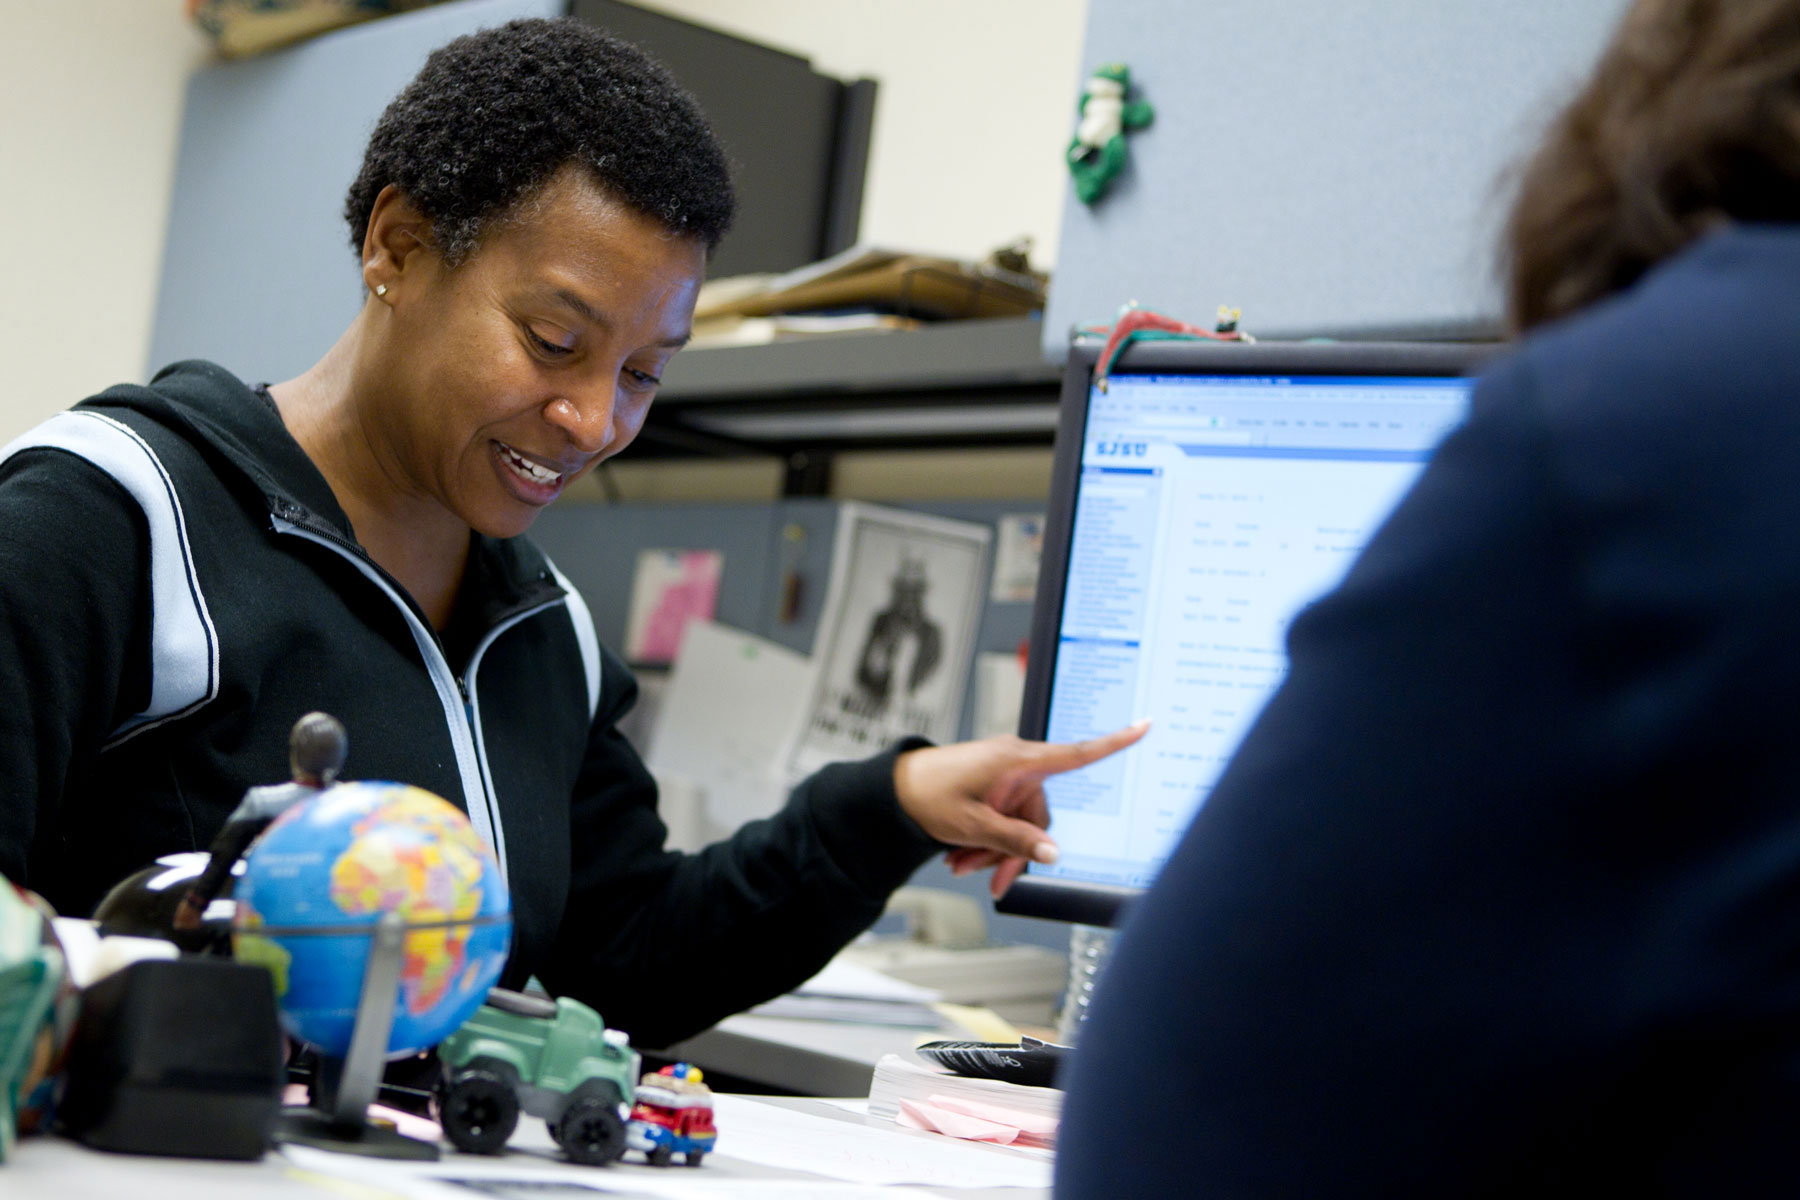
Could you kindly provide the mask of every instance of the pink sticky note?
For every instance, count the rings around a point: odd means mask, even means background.
[[[967,1116],[974,1117],[1014,1127],[1022,1132],[1042,1136],[1054,1136],[1060,1122],[1056,1116],[1018,1111],[998,1104],[972,1099],[935,1095],[930,1096],[930,1103],[936,1107]]]
[[[902,1119],[900,1123],[912,1128],[921,1128],[968,1140],[976,1140],[1007,1144],[1015,1140],[1020,1131],[1015,1127],[955,1112],[930,1104],[902,1099],[898,1101]]]

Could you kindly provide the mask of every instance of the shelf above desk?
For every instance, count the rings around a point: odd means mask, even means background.
[[[1040,324],[1030,317],[942,323],[921,328],[688,350],[672,360],[634,454],[642,456],[781,456],[799,467],[786,494],[818,494],[817,481],[803,478],[804,471],[847,449],[906,449],[981,446],[1049,446],[1054,433],[1062,368],[1042,359]]]
[[[937,323],[920,328],[787,340],[747,346],[698,347],[681,353],[668,366],[657,403],[682,405],[728,403],[774,396],[930,391],[967,388],[1057,387],[1062,367],[1044,361],[1041,350],[1041,324],[1033,317]]]

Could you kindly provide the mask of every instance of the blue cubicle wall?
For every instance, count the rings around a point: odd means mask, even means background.
[[[828,579],[839,504],[826,499],[798,499],[766,504],[559,504],[543,512],[530,534],[581,591],[593,611],[600,638],[615,649],[623,646],[637,555],[648,549],[718,550],[725,558],[716,620],[804,653],[811,653]],[[1029,636],[1030,603],[988,603],[977,636],[977,651],[1012,652]],[[1042,511],[1029,501],[908,502],[907,510],[991,525],[1006,514]],[[790,622],[780,619],[785,526],[797,525],[806,532],[795,566],[802,581],[797,615]],[[969,733],[967,716],[961,732]]]
[[[565,7],[563,0],[462,0],[344,29],[270,55],[206,67],[192,75],[187,93],[166,244],[153,325],[148,372],[182,358],[209,358],[247,379],[281,381],[314,365],[348,325],[364,299],[359,267],[342,214],[346,191],[360,168],[365,143],[383,109],[422,66],[429,51],[462,34],[520,17],[557,16]]]
[[[1625,0],[1392,0],[1355,4],[1330,0],[1090,0],[1081,71],[1122,60],[1156,113],[1154,126],[1129,138],[1129,165],[1112,192],[1090,211],[1067,188],[1059,249],[1044,327],[1046,357],[1063,359],[1071,325],[1108,321],[1128,299],[1187,320],[1209,323],[1221,302],[1242,307],[1244,327],[1262,336],[1467,334],[1496,328],[1501,303],[1493,271],[1495,236],[1506,202],[1505,172],[1536,139],[1550,114],[1586,73],[1625,6]]]

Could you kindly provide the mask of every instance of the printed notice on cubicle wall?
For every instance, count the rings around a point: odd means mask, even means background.
[[[987,526],[861,504],[845,504],[840,511],[829,585],[814,650],[817,675],[789,763],[791,777],[800,778],[828,762],[867,757],[901,737],[915,733],[943,744],[956,740],[986,587],[991,531]]]

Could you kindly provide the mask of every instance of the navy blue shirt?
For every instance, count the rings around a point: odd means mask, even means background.
[[[1529,339],[1478,384],[1470,412],[1338,588],[1293,622],[1288,675],[1120,938],[1072,1067],[1057,1174],[1058,1197],[1559,1194],[1745,1195],[1800,1187],[1800,782],[1800,228],[1769,226],[1725,229],[1658,268],[1631,290]]]

